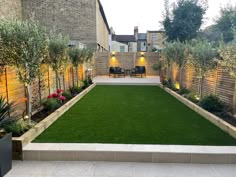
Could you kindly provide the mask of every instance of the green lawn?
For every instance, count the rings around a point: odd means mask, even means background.
[[[33,142],[47,143],[45,142],[58,143],[114,143],[137,144],[168,144],[191,145],[236,145],[236,140],[181,103],[173,97],[158,87],[154,86],[97,86],[76,104],[43,133]]]

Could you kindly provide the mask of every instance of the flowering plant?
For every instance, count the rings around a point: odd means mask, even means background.
[[[61,102],[61,103],[65,101],[66,99],[66,97],[62,95],[63,91],[62,89],[58,89],[57,92],[49,95],[48,96],[47,98],[50,99],[54,99],[54,98]]]

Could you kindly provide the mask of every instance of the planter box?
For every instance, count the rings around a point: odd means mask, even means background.
[[[6,173],[10,171],[12,167],[12,137],[11,133],[4,136],[4,137],[0,139],[0,177],[3,177]]]
[[[32,141],[38,136],[52,124],[62,115],[68,110],[84,96],[97,85],[95,84],[93,84],[87,88],[80,93],[58,109],[48,116],[43,120],[36,125],[23,135],[22,136],[17,138],[13,138],[13,159],[16,160],[23,160],[22,150],[23,148],[24,147]]]
[[[223,120],[217,116],[209,112],[192,102],[180,95],[168,88],[163,86],[164,85],[160,85],[160,87],[173,96],[178,100],[199,114],[203,117],[205,118],[221,129],[229,134],[233,137],[236,138],[236,127],[235,127],[228,123]]]

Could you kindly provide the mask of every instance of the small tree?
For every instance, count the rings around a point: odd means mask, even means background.
[[[70,48],[69,52],[69,56],[72,64],[73,65],[72,70],[74,66],[76,69],[76,75],[77,87],[79,84],[78,70],[79,64],[82,64],[83,63],[82,54],[83,49],[77,48]],[[73,88],[74,86],[74,73],[73,75]]]
[[[15,20],[10,21],[0,20],[0,57],[7,65],[15,66],[19,81],[23,83],[25,87],[27,100],[27,114],[30,121],[31,112],[32,112],[31,108],[31,104],[30,85],[34,79],[35,79],[39,72],[41,63],[43,59],[47,54],[48,44],[48,37],[45,28],[41,27],[38,23],[31,20],[29,21],[20,22]]]
[[[57,35],[53,35],[53,33],[50,37],[49,48],[49,56],[46,61],[52,68],[53,70],[56,74],[56,87],[57,89],[61,88],[60,75],[65,69],[66,64],[67,66],[68,60],[67,50],[68,48],[68,38],[61,35],[62,34]]]
[[[167,61],[171,61],[176,63],[178,67],[179,72],[178,73],[178,80],[181,86],[182,86],[182,81],[181,72],[185,65],[187,61],[188,57],[188,45],[180,42],[178,41],[174,41],[176,42],[172,42],[166,43],[166,46],[164,50],[163,49],[163,54],[167,60]]]
[[[212,48],[211,44],[206,41],[196,40],[197,41],[193,41],[192,46],[191,52],[192,58],[190,61],[193,66],[196,73],[199,78],[199,94],[201,98],[202,96],[202,91],[203,83],[207,73],[212,70],[216,68],[217,64],[217,62],[216,58],[218,57],[218,53],[216,49]]]
[[[223,63],[229,70],[230,75],[234,78],[236,78],[236,44],[230,44],[232,45],[227,45],[221,48],[220,53],[220,55],[223,59]]]

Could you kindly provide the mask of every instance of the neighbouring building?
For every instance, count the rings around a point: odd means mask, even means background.
[[[165,34],[164,30],[154,31],[147,31],[147,33],[139,33],[138,27],[136,25],[134,28],[134,34],[132,35],[116,35],[113,29],[111,29],[112,33],[110,35],[111,42],[110,44],[111,48],[110,46],[111,51],[122,52],[127,52],[127,50],[123,50],[125,45],[128,46],[128,52],[150,52],[155,51],[162,50],[164,41],[165,39]]]
[[[165,32],[164,30],[160,30],[158,31],[147,31],[147,51],[158,51],[163,49],[163,47],[165,39]]]
[[[112,35],[112,44],[112,51],[121,52],[137,52],[137,43],[135,39],[134,35]],[[122,50],[124,49],[123,46],[126,46],[127,48],[127,50]],[[120,50],[117,46],[117,45],[118,43],[120,46]],[[115,46],[117,47],[113,47],[114,46]]]
[[[70,45],[76,45],[80,46],[83,42],[87,47],[92,48],[98,51],[109,51],[109,26],[100,0],[0,0],[0,17],[11,18],[11,17],[26,20],[30,18],[37,20],[50,31],[54,31],[57,33],[61,33],[69,36],[70,40],[71,40]]]

